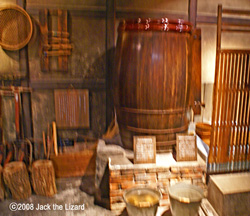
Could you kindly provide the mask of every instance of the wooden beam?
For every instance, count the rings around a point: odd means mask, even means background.
[[[144,9],[121,8],[116,8],[116,19],[125,19],[130,18],[147,17],[156,18],[163,17],[167,17],[170,19],[180,19],[189,20],[188,15],[184,14],[173,13],[170,11],[166,10]],[[81,7],[68,7],[64,9],[67,9],[71,16],[91,17],[100,18],[105,18],[106,16],[106,8],[101,6],[95,7],[83,6],[79,6]],[[218,16],[197,14],[196,17],[196,25],[199,24],[203,23],[208,24],[217,24],[217,17]],[[226,17],[222,19],[224,24],[225,23],[233,23],[231,22],[238,24],[242,23],[248,25],[249,25],[250,21],[250,19],[242,18],[243,19]],[[28,8],[27,6],[27,12],[31,15],[36,16],[34,15],[38,16],[40,8],[41,9],[46,8],[45,5],[30,5],[30,3]],[[55,10],[59,7],[61,6],[56,7],[55,6],[51,7],[50,7],[52,11],[54,7]],[[192,1],[198,1],[196,0],[189,0]]]
[[[166,17],[170,19],[182,19],[187,20],[188,18],[188,16],[184,14],[180,14],[172,13],[171,11],[167,10],[146,9],[141,9],[123,8],[117,8],[116,11],[116,18],[119,19],[128,19],[142,17],[148,18],[147,17],[153,18],[157,18]]]
[[[241,15],[245,15],[250,16],[250,11],[248,10],[241,10],[227,9],[223,9],[223,14],[228,14]]]
[[[112,82],[113,82],[114,67],[115,61],[114,63],[115,56],[114,58],[115,52],[115,26],[116,16],[115,12],[116,8],[116,0],[106,0],[106,127],[108,127],[112,120],[113,116],[114,103],[113,98],[113,86]]]
[[[55,12],[58,8],[63,9],[68,11],[71,16],[93,17],[98,17],[105,18],[106,16],[106,8],[102,6],[88,7],[90,6],[81,6],[77,5],[77,7],[70,6],[68,7],[63,7],[60,5],[56,6],[53,6],[49,7],[53,16],[53,12]],[[48,6],[43,4],[44,5],[37,5],[39,4],[34,5],[30,5],[30,3],[28,8],[27,6],[27,12],[31,15],[36,16],[39,14],[39,10],[48,8]]]
[[[196,28],[196,24],[197,12],[197,0],[189,0],[189,6],[188,13],[188,17],[189,23],[190,21],[193,25],[193,28]]]
[[[23,130],[24,137],[31,138],[33,137],[33,125],[31,107],[31,97],[29,93],[25,93],[23,94],[22,95],[22,102],[21,106],[22,106],[21,118],[22,122]],[[25,47],[19,50],[19,69],[20,71],[24,71],[26,74],[25,79],[21,81],[21,86],[25,87],[29,87],[29,81],[30,77],[29,64],[28,49],[28,45],[25,46]],[[18,5],[26,10],[26,0],[16,0],[17,4]]]
[[[35,90],[39,90],[46,89],[50,90],[57,89],[67,89],[71,88],[80,89],[88,89],[92,91],[105,91],[106,86],[105,83],[105,79],[101,79],[95,80],[90,79],[86,80],[82,79],[74,79],[70,78],[72,79],[64,79],[66,80],[58,79],[43,79],[31,80],[30,85],[31,88]]]
[[[235,18],[226,17],[222,18],[223,25],[224,24],[231,23],[238,26],[241,25],[250,25],[250,19],[243,19]],[[217,16],[208,16],[198,15],[197,18],[196,22],[198,23],[213,24],[217,24]]]
[[[235,29],[227,28],[223,27],[221,31],[224,32],[231,32],[246,33],[250,33],[250,29]]]

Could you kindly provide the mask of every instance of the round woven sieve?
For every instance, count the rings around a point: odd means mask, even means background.
[[[0,46],[5,49],[8,50],[17,50],[23,48],[29,41],[31,39],[33,27],[32,26],[32,22],[30,17],[24,9],[16,5],[6,5],[1,7],[0,8]]]

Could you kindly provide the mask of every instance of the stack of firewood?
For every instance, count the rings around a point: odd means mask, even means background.
[[[7,191],[10,191],[12,198],[18,200],[22,199],[26,199],[30,196],[32,192],[31,185],[32,185],[34,192],[38,195],[49,196],[53,196],[57,191],[55,181],[55,173],[52,161],[48,160],[38,160],[32,163],[32,145],[29,140],[25,140],[25,143],[29,144],[30,148],[30,158],[28,168],[23,161],[13,161],[8,163],[4,165],[4,168],[0,167],[0,174],[2,174],[0,180],[0,200],[4,198],[4,194],[5,190],[4,186],[6,186]]]

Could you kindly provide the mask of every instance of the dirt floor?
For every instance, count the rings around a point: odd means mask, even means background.
[[[12,199],[6,199],[0,203],[0,216],[63,216],[113,216],[114,214],[110,211],[94,204],[94,197],[89,195],[84,192],[80,190],[81,178],[67,178],[63,179],[57,179],[57,187],[58,193],[51,198],[40,196],[34,194],[26,200],[21,200],[17,201]],[[16,208],[21,209],[16,211]],[[9,209],[13,208],[13,210]]]

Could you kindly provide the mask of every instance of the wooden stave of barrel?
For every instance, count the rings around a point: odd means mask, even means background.
[[[188,127],[188,121],[186,116],[188,108],[189,81],[188,58],[190,48],[189,46],[191,26],[185,22],[186,28],[181,30],[180,23],[168,20],[168,25],[172,25],[172,29],[164,30],[164,23],[153,20],[140,20],[140,22],[130,20],[121,22],[118,28],[118,37],[116,50],[114,84],[114,100],[118,123],[122,140],[125,148],[133,149],[133,136],[148,135],[156,136],[157,146],[157,151],[170,151],[175,143],[176,133],[183,133],[187,131]]]

